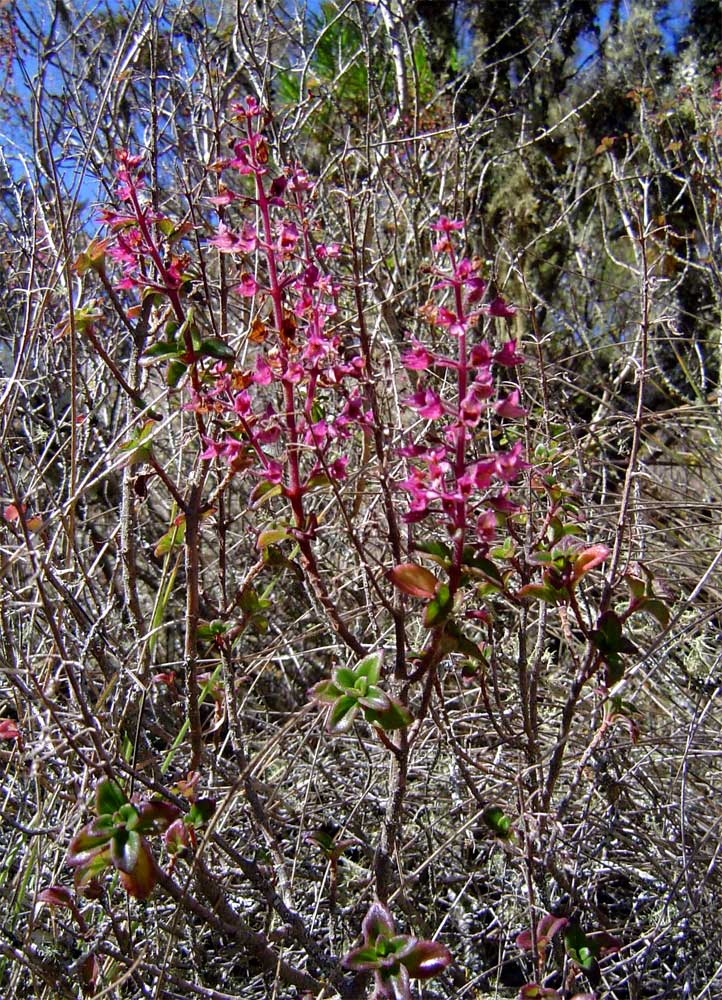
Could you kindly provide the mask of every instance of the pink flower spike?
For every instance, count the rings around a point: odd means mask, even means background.
[[[499,351],[495,352],[494,359],[496,363],[505,367],[513,367],[523,363],[524,359],[522,355],[518,353],[515,339],[505,343]]]
[[[500,417],[510,419],[517,419],[526,415],[527,410],[520,405],[520,394],[518,389],[514,389],[505,399],[500,400],[494,404],[495,411]]]
[[[497,296],[487,307],[488,315],[499,318],[512,318],[516,313],[516,308],[507,304],[503,298]]]

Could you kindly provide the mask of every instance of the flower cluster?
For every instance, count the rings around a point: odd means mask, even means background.
[[[485,316],[509,319],[516,311],[498,296],[487,302],[483,301],[488,287],[478,273],[478,263],[465,257],[457,258],[454,236],[464,225],[442,215],[432,228],[438,235],[433,250],[448,261],[448,268],[434,272],[438,280],[431,290],[450,298],[448,304],[427,304],[421,313],[434,326],[447,332],[458,343],[455,357],[436,352],[415,338],[400,360],[408,370],[419,374],[414,393],[406,399],[404,404],[433,426],[424,428],[422,439],[401,449],[402,455],[414,461],[409,474],[399,485],[411,498],[405,521],[415,523],[434,513],[446,520],[451,534],[463,533],[469,517],[469,503],[475,495],[483,494],[486,507],[477,517],[478,543],[485,546],[494,535],[495,512],[509,513],[516,508],[508,498],[508,486],[527,465],[523,458],[521,442],[517,441],[510,449],[490,454],[478,453],[479,425],[490,410],[500,419],[515,420],[525,416],[518,388],[498,398],[493,367],[507,369],[523,362],[514,340],[508,340],[494,351],[485,339],[471,344],[471,334]],[[434,387],[444,372],[454,373],[455,394],[447,399]]]
[[[269,156],[265,138],[257,123],[263,113],[251,98],[233,108],[245,125],[245,135],[234,144],[234,157],[213,165],[218,172],[233,171],[252,180],[252,192],[247,195],[224,184],[212,203],[225,206],[240,202],[256,211],[257,225],[245,218],[235,231],[222,221],[208,244],[243,261],[245,255],[255,253],[256,273],[243,270],[234,292],[249,301],[251,312],[249,339],[259,350],[251,367],[240,370],[222,361],[215,368],[213,380],[194,392],[187,407],[221,415],[214,434],[205,436],[202,459],[222,458],[233,470],[251,467],[260,480],[260,492],[275,490],[295,500],[320,482],[345,479],[348,457],[332,447],[348,438],[356,428],[369,428],[372,415],[366,410],[358,384],[366,377],[364,358],[347,350],[337,324],[339,285],[324,269],[326,263],[339,255],[339,245],[315,243],[308,204],[314,187],[300,167],[288,166],[269,181]]]

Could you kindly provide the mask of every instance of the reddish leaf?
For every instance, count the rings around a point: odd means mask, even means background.
[[[0,739],[15,740],[21,741],[21,734],[16,722],[10,719],[2,719],[0,722]]]
[[[608,558],[610,551],[606,546],[599,544],[588,547],[577,555],[574,562],[573,581],[575,582],[591,570],[602,563]]]
[[[428,979],[437,975],[451,963],[452,957],[448,949],[438,941],[421,940],[416,942],[412,950],[403,957],[403,962],[409,973],[410,977],[420,979]]]
[[[419,598],[428,599],[433,597],[439,585],[439,580],[428,570],[418,564],[410,563],[399,564],[389,571],[389,577],[394,585],[405,594]]]

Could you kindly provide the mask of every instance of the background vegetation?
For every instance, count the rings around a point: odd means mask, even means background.
[[[432,0],[40,3],[6,0],[0,6],[3,137],[0,171],[0,335],[3,519],[0,525],[0,897],[0,991],[4,997],[367,997],[374,987],[368,970],[342,967],[374,898],[386,903],[402,933],[443,942],[454,962],[411,994],[429,998],[534,995],[642,998],[722,996],[719,845],[722,438],[722,26],[717,3]],[[235,182],[218,168],[244,129],[230,108],[250,95],[273,113],[266,124],[270,177],[297,163],[317,182],[309,206],[317,241],[331,248],[343,359],[362,355],[372,376],[362,390],[372,417],[343,446],[348,472],[305,497],[304,521],[280,495],[259,503],[258,478],[198,456],[220,433],[224,414],[190,409],[188,380],[223,356],[250,369],[274,323],[235,289],[249,258],[219,251],[219,221],[239,232],[246,206],[211,202]],[[414,339],[448,352],[427,305],[436,301],[432,226],[441,215],[466,222],[461,244],[487,283],[484,301],[515,304],[478,321],[494,351],[513,336],[526,363],[497,373],[504,395],[518,388],[527,414],[510,427],[490,420],[479,437],[494,454],[521,442],[529,465],[511,491],[522,512],[498,520],[499,537],[469,579],[418,554],[418,545],[451,544],[441,515],[430,526],[407,522],[409,458],[398,451],[424,421],[402,405],[424,378],[400,360]],[[171,806],[185,817],[178,858],[151,836],[157,883],[147,901],[127,894],[116,866],[74,885],[71,842],[92,821],[97,783],[113,778],[130,798]],[[119,208],[116,149],[143,156],[148,204],[184,231],[157,230],[165,261],[142,264],[156,294],[119,284],[123,262],[87,251],[92,238],[112,240],[99,211]],[[412,726],[379,733],[364,720],[333,737],[307,690],[371,651],[385,650],[382,686],[411,713]],[[173,337],[161,272],[178,256],[184,304],[209,348],[205,361],[147,352]],[[419,571],[405,591],[388,571],[411,562],[450,579],[457,610],[485,613],[459,637],[441,620],[424,627],[424,605],[436,601]],[[518,597],[523,586],[540,586],[570,539],[606,557],[559,596]],[[452,400],[457,386],[447,370],[430,383]],[[545,913],[569,922],[547,941]],[[259,257],[254,275],[265,282],[270,263]],[[624,642],[604,630],[621,620]]]

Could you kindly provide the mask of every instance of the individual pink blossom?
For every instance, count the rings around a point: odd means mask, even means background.
[[[433,363],[433,354],[420,342],[412,337],[412,349],[401,355],[401,362],[403,366],[410,370],[421,371],[427,370]]]
[[[241,296],[250,298],[256,295],[259,290],[259,285],[255,278],[249,272],[243,272],[240,283],[235,289]]]
[[[508,340],[494,355],[494,361],[498,364],[505,367],[513,367],[522,364],[524,360],[523,356],[517,351],[516,340]]]
[[[509,451],[497,454],[495,458],[495,465],[496,475],[504,481],[509,482],[517,476],[520,472],[529,467],[527,463],[522,458],[523,445],[521,441],[517,441]]]
[[[439,396],[433,390],[423,387],[419,387],[413,396],[407,398],[404,402],[418,413],[425,419],[436,419],[444,415],[444,406]]]
[[[447,216],[442,214],[435,223],[432,224],[430,228],[434,231],[446,233],[463,230],[464,226],[464,220],[450,220]]]
[[[450,334],[454,336],[462,336],[467,330],[469,326],[469,318],[465,316],[462,320],[453,312],[444,307],[440,307],[437,312],[436,319],[437,324],[448,328]]]
[[[472,367],[486,367],[492,362],[492,353],[486,340],[472,346],[469,356],[469,362]]]
[[[495,511],[489,510],[481,514],[477,520],[476,527],[477,536],[481,542],[487,545],[494,541],[497,531],[497,521]]]
[[[516,313],[516,308],[510,305],[501,297],[497,295],[486,308],[486,310],[490,316],[500,318],[512,318]]]
[[[520,405],[520,393],[518,389],[514,389],[507,397],[498,401],[494,405],[495,411],[500,417],[510,419],[517,419],[526,415],[527,411],[524,407]]]

